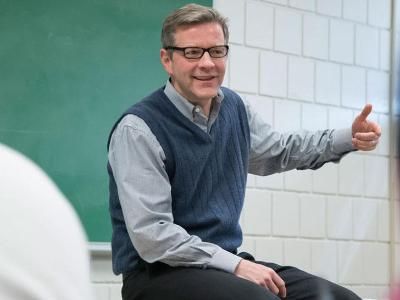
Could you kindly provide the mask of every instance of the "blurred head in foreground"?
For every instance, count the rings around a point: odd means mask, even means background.
[[[24,156],[5,146],[0,144],[0,295],[0,299],[27,300],[36,299],[45,300],[49,299],[66,300],[92,299],[89,272],[89,258],[86,238],[77,216],[69,203],[56,186],[42,170]]]

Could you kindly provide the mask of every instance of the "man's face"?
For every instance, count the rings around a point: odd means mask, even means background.
[[[161,49],[160,55],[163,66],[172,79],[172,83],[175,88],[180,94],[191,102],[195,104],[203,105],[210,102],[213,97],[217,95],[217,92],[223,81],[226,65],[226,57],[218,58],[211,58],[206,51],[200,59],[189,59],[185,58],[182,51],[173,51],[172,60],[165,49]],[[225,44],[224,35],[221,26],[217,23],[206,23],[196,25],[178,28],[175,34],[175,47],[195,47],[208,48]]]

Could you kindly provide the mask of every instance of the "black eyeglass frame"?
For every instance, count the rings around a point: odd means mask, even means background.
[[[219,46],[214,46],[209,48],[193,47],[182,47],[168,46],[163,49],[170,50],[175,50],[182,51],[185,58],[190,59],[198,59],[202,58],[205,52],[208,52],[211,58],[221,58],[226,57],[229,51],[229,46],[227,45],[217,45]],[[201,55],[197,57],[188,57],[186,51],[188,49],[201,49],[202,51]],[[226,53],[222,56],[218,56],[212,55],[212,52],[209,52],[216,48],[220,48],[222,47],[226,49]]]

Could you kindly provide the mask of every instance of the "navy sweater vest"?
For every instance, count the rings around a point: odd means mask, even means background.
[[[124,115],[133,114],[143,119],[159,142],[166,156],[165,166],[171,186],[172,200],[172,210],[175,223],[184,228],[189,234],[199,236],[203,241],[216,244],[226,250],[234,253],[241,244],[242,240],[242,234],[239,224],[240,213],[242,209],[245,192],[250,144],[250,138],[249,127],[245,107],[239,96],[229,89],[223,88],[224,97],[219,114],[209,134],[205,132],[179,112],[166,96],[161,88],[126,111],[113,127],[110,136]],[[113,254],[113,269],[116,274],[132,271],[140,259],[129,238],[121,210],[115,181],[110,166],[108,166],[110,178],[110,211],[113,228],[112,246]]]

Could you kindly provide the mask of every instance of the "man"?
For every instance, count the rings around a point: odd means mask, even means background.
[[[109,141],[110,209],[113,226],[112,252],[114,273],[123,275],[123,300],[144,299],[253,299],[321,299],[321,290],[330,299],[360,299],[355,294],[337,285],[292,267],[283,267],[272,263],[256,262],[250,254],[236,252],[242,241],[242,233],[238,222],[243,203],[247,173],[266,175],[292,169],[318,168],[328,161],[338,161],[344,154],[356,149],[371,150],[377,145],[380,134],[379,125],[365,120],[373,107],[367,105],[348,130],[327,130],[314,133],[302,132],[285,135],[275,132],[231,90],[220,87],[224,78],[228,49],[228,30],[225,19],[213,9],[191,4],[175,11],[163,21],[161,61],[170,78],[166,85],[132,107],[118,120],[111,133]]]

